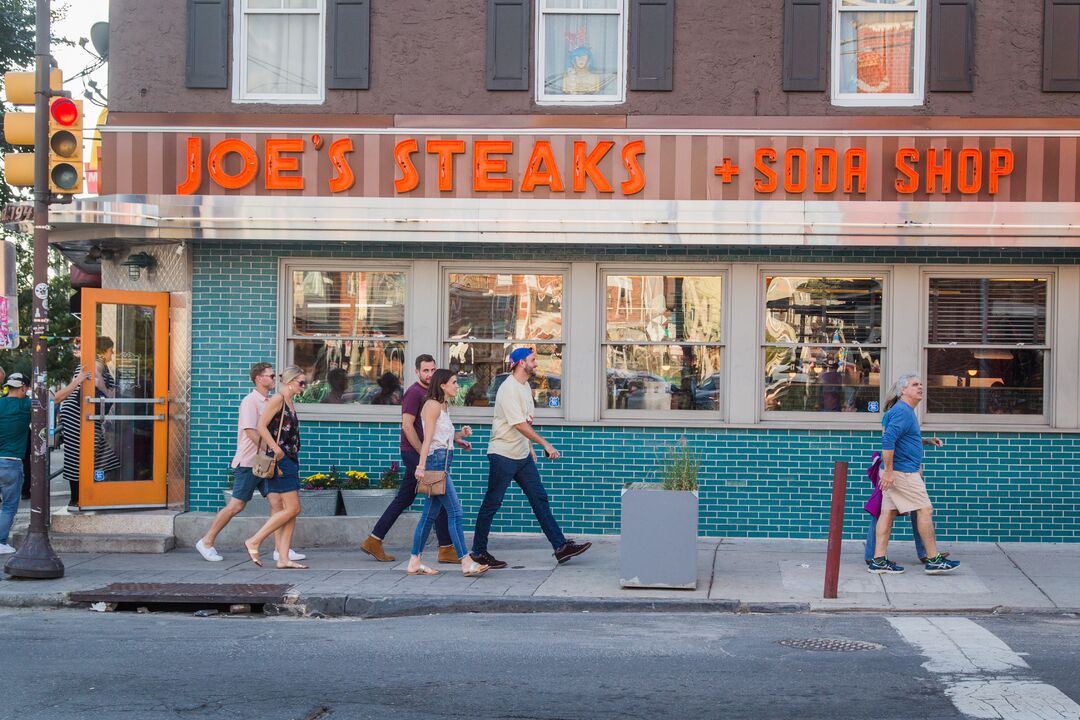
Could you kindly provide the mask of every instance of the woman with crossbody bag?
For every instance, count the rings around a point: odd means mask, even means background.
[[[454,549],[460,559],[463,576],[471,577],[481,575],[490,568],[472,560],[464,539],[462,506],[451,481],[450,472],[453,443],[471,436],[471,427],[465,426],[456,433],[448,412],[448,399],[457,394],[457,374],[447,369],[437,369],[430,380],[427,399],[420,412],[424,430],[424,441],[419,454],[421,459],[415,472],[418,491],[427,495],[421,516],[414,534],[412,550],[407,569],[408,575],[436,575],[441,573],[421,563],[421,554],[441,508],[445,508]]]
[[[259,548],[263,541],[278,529],[275,541],[279,569],[306,569],[308,567],[289,559],[289,551],[297,517],[301,511],[299,495],[300,482],[298,456],[300,445],[300,431],[294,403],[295,396],[303,391],[307,384],[304,372],[296,366],[289,366],[280,375],[280,392],[269,399],[257,425],[257,430],[260,437],[259,453],[272,453],[276,464],[266,481],[269,495],[278,494],[281,503],[275,503],[271,496],[271,506],[280,506],[254,536],[245,541],[245,547],[252,561],[262,567]],[[267,463],[260,454],[256,460],[256,467]]]

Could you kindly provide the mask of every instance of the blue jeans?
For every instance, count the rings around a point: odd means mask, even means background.
[[[21,498],[21,494],[24,477],[22,460],[0,459],[0,499],[2,499],[2,509],[0,509],[0,543],[7,544],[9,539],[9,533],[14,521]]]
[[[401,452],[402,461],[405,468],[405,476],[394,498],[383,513],[372,530],[371,535],[383,541],[400,515],[414,503],[417,493],[415,470],[419,463],[419,454],[412,450]],[[445,511],[438,510],[435,525],[435,529],[440,547],[452,544]]]
[[[412,555],[420,555],[429,537],[437,517],[444,513],[453,545],[458,557],[462,558],[468,553],[462,525],[463,517],[462,506],[451,481],[450,470],[453,455],[444,449],[438,449],[431,452],[426,463],[426,468],[430,470],[446,469],[446,494],[438,496],[426,496],[422,513],[415,532],[411,551]]]
[[[865,560],[870,561],[875,557],[876,545],[876,536],[877,518],[871,515],[867,536],[865,550]],[[917,523],[917,512],[911,512],[910,517],[915,545],[918,558],[926,557],[926,549],[918,532]]]
[[[478,514],[473,541],[473,552],[480,553],[487,551],[489,533],[494,516],[500,507],[511,481],[515,481],[523,490],[540,525],[542,530],[554,549],[558,550],[567,541],[550,509],[549,498],[531,454],[522,459],[513,459],[496,454],[489,454],[489,477],[487,490]]]

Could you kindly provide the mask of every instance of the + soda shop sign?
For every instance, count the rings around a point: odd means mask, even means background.
[[[786,135],[770,136],[648,132],[638,135],[583,131],[505,133],[446,135],[404,131],[365,132],[285,133],[254,130],[234,133],[157,133],[164,161],[150,153],[124,155],[117,132],[112,134],[114,177],[102,193],[153,193],[187,195],[301,195],[375,197],[491,197],[747,200],[866,200],[1079,201],[1080,175],[1077,171],[1077,138],[1035,138],[941,135],[902,136]],[[1076,181],[1064,182],[1071,171]]]

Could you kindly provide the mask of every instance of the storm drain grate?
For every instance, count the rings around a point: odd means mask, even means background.
[[[806,639],[786,639],[778,641],[781,645],[794,648],[815,651],[851,652],[875,650],[879,650],[885,647],[879,644],[859,641],[827,638],[808,638]]]
[[[145,603],[176,604],[221,604],[244,603],[253,604],[280,603],[291,586],[287,584],[225,584],[203,583],[113,583],[103,588],[73,592],[69,595],[73,601],[84,602]]]

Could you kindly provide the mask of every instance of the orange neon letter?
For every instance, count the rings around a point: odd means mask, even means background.
[[[504,158],[493,159],[488,156],[493,155],[511,154],[513,150],[513,140],[476,140],[474,144],[474,179],[473,183],[474,191],[483,192],[513,192],[513,179],[506,177],[490,177],[490,173],[505,173],[507,169],[507,162]]]
[[[637,158],[645,153],[645,145],[643,140],[637,140],[626,144],[622,151],[622,160],[627,171],[628,179],[619,185],[624,195],[633,195],[643,190],[646,182],[644,171]]]
[[[343,192],[353,187],[356,179],[346,156],[354,151],[352,138],[346,137],[334,141],[329,147],[328,152],[330,162],[335,171],[335,175],[329,182],[329,190],[333,193]]]
[[[573,148],[572,188],[574,192],[585,192],[586,176],[591,180],[599,192],[613,192],[613,188],[599,169],[597,165],[615,144],[610,141],[600,141],[593,150],[586,155],[586,141],[575,141]]]
[[[832,148],[814,148],[814,175],[813,192],[818,193],[831,193],[836,190],[837,182],[839,157],[837,151]]]
[[[454,155],[465,153],[465,140],[427,140],[425,148],[428,154],[436,154],[438,158],[438,190],[443,191],[453,191]]]
[[[937,163],[939,150],[935,148],[928,148],[926,159],[927,163],[926,174],[926,189],[928,193],[937,193],[937,179],[941,179],[941,192],[948,195],[951,191],[952,157],[952,151],[948,148],[940,149],[941,164]]]
[[[919,185],[919,174],[910,163],[919,161],[919,153],[917,149],[911,148],[901,148],[896,151],[895,162],[895,168],[905,177],[896,179],[895,184],[896,190],[902,194],[911,194],[917,192]]]
[[[853,193],[866,194],[868,165],[866,148],[849,148],[844,155],[844,193]]]
[[[789,193],[802,193],[806,188],[807,183],[806,176],[807,154],[803,148],[790,148],[785,153],[785,167],[784,190]],[[798,160],[798,171],[797,176],[794,168],[796,159]]]
[[[410,156],[418,150],[418,141],[414,138],[409,138],[397,143],[394,152],[395,160],[402,173],[402,177],[395,179],[394,184],[395,192],[400,193],[408,192],[416,188],[419,183],[419,174]]]
[[[976,194],[981,190],[982,170],[982,154],[980,150],[972,148],[965,148],[958,153],[957,164],[957,188],[961,194]]]
[[[304,190],[304,177],[295,175],[283,176],[281,172],[296,172],[299,168],[299,157],[285,157],[281,153],[302,153],[304,149],[304,140],[300,138],[270,138],[265,140],[264,146],[265,164],[265,187],[269,190]]]
[[[249,144],[239,139],[230,138],[221,141],[212,148],[208,157],[208,165],[210,177],[220,186],[227,189],[237,189],[245,187],[256,177],[258,170],[258,159],[255,151]],[[230,153],[235,153],[240,156],[242,163],[241,169],[234,175],[227,174],[224,169],[224,158]]]
[[[755,179],[754,184],[755,190],[760,193],[770,193],[774,192],[777,186],[777,175],[773,169],[765,163],[775,163],[778,157],[775,149],[767,147],[762,147],[755,150],[755,170],[762,175],[762,178]]]
[[[1012,150],[1008,148],[992,148],[990,151],[990,159],[988,175],[988,192],[992,195],[997,193],[999,189],[999,179],[1003,177],[1008,177],[1012,172],[1014,168],[1014,154]]]
[[[562,192],[564,188],[553,153],[550,142],[546,140],[539,140],[535,144],[522,180],[521,187],[522,192],[532,192],[537,185],[546,185],[553,191]]]
[[[187,169],[187,175],[184,181],[177,186],[176,190],[178,195],[189,195],[197,192],[201,183],[201,138],[195,137],[189,137],[187,141],[186,165]]]

